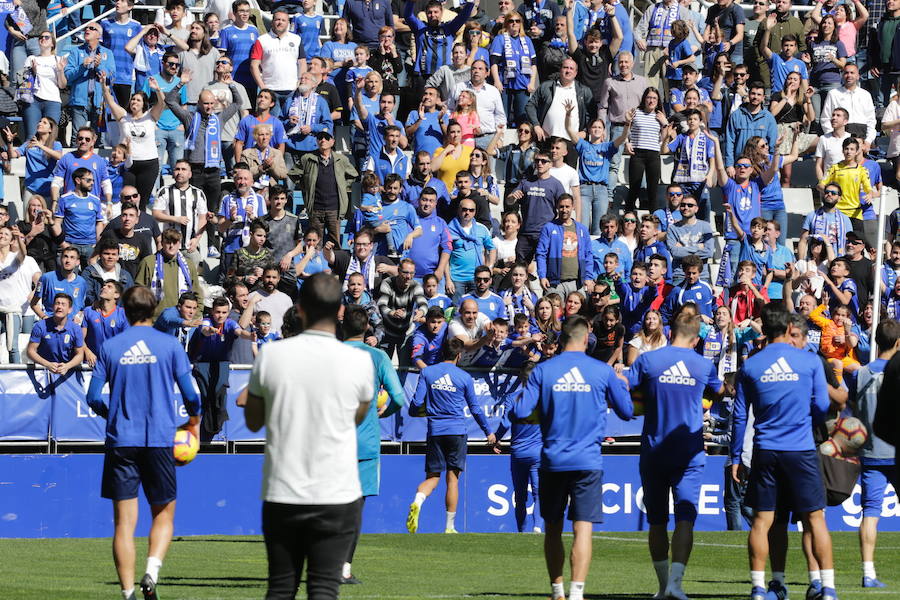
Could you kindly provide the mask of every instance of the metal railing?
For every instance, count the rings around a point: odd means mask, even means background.
[[[110,15],[115,13],[115,9],[112,8],[82,23],[77,27],[57,36],[57,42],[70,38],[83,30],[89,25],[96,23]],[[67,15],[58,14],[47,19],[48,26],[52,28],[57,23],[62,20],[67,18],[72,11],[79,10],[83,7],[93,4],[95,0],[81,0],[71,7],[68,7]],[[137,10],[158,12],[161,8],[160,6],[148,6],[136,4],[130,9],[133,11]],[[205,14],[205,8],[201,7],[191,7],[186,11],[196,14]]]

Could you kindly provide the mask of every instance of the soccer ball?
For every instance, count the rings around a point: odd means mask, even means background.
[[[836,420],[831,436],[835,443],[839,445],[843,454],[848,455],[854,455],[865,444],[868,438],[868,433],[866,428],[859,419],[852,417],[843,417]]]
[[[836,442],[830,438],[821,444],[820,444],[818,449],[820,453],[826,456],[830,456],[838,458],[841,458],[841,449]]]
[[[377,396],[377,407],[380,411],[387,403],[389,398],[388,392],[382,388],[379,392]]]
[[[199,448],[199,440],[189,431],[185,429],[180,429],[176,431],[174,439],[173,453],[177,466],[184,466],[191,462],[197,455]]]

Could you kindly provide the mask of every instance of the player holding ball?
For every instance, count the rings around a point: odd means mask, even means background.
[[[153,293],[148,287],[136,286],[124,292],[122,299],[125,314],[132,327],[101,345],[87,397],[88,406],[107,421],[104,465],[100,495],[113,501],[115,530],[113,541],[113,552],[123,597],[127,600],[134,599],[135,552],[134,533],[138,518],[138,487],[143,485],[144,493],[151,506],[152,518],[146,571],[140,583],[145,600],[156,600],[158,574],[172,537],[176,494],[175,459],[173,455],[173,442],[177,428],[175,403],[172,396],[173,384],[178,384],[189,419],[185,427],[198,438],[201,406],[191,380],[191,365],[177,338],[153,329],[153,315],[157,303]],[[109,402],[105,402],[101,394],[105,382],[109,382]]]

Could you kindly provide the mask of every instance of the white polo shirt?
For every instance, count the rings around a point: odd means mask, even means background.
[[[286,32],[279,38],[269,32],[259,37],[251,49],[250,56],[251,60],[260,60],[260,67],[262,79],[266,88],[276,91],[291,91],[297,88],[298,82],[298,60],[303,47],[302,39],[294,33]]]
[[[337,341],[333,335],[324,332],[310,331],[297,336],[262,345],[249,380],[249,393],[264,398],[265,409],[266,442],[262,491],[263,501],[295,505],[347,504],[360,498],[362,494],[357,467],[357,444],[355,414],[361,403],[371,401],[374,394],[374,369],[371,357],[364,351]]]

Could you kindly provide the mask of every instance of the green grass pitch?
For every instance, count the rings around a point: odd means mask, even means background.
[[[527,534],[422,534],[414,535],[363,535],[353,569],[364,585],[342,587],[341,597],[352,599],[465,599],[535,600],[547,597],[549,591],[542,553],[542,536]],[[121,598],[112,562],[110,539],[58,539],[36,540],[7,539],[0,542],[0,597],[18,600],[55,598],[95,600]],[[265,548],[260,537],[187,537],[174,540],[161,573],[159,592],[162,600],[227,599],[259,599],[264,596],[266,569]],[[618,600],[649,598],[657,589],[646,546],[646,533],[596,533],[591,571],[586,590],[588,598]],[[683,588],[692,598],[743,599],[749,595],[745,532],[698,532]],[[843,600],[900,598],[900,533],[881,533],[876,560],[879,577],[890,586],[883,590],[864,590],[859,587],[860,572],[856,533],[833,533],[839,595]],[[806,585],[806,572],[797,534],[791,534],[791,550],[788,561],[788,584],[792,599],[803,599]],[[145,560],[146,540],[141,539],[138,548],[138,579]]]

